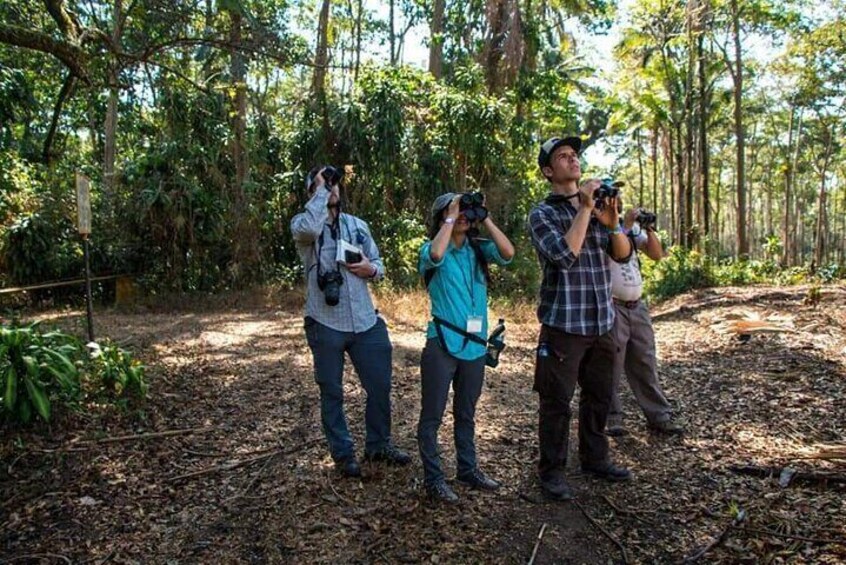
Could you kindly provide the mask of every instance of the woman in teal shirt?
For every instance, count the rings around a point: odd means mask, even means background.
[[[487,335],[487,287],[490,277],[488,266],[491,262],[501,265],[509,264],[514,254],[514,246],[484,211],[483,219],[470,222],[460,208],[461,194],[447,193],[438,197],[433,204],[430,238],[421,248],[418,269],[425,279],[430,297],[433,320],[428,325],[427,340],[421,359],[422,393],[421,412],[417,433],[427,494],[434,499],[452,503],[458,502],[458,497],[446,482],[439,460],[437,436],[448,398],[450,383],[454,391],[453,415],[457,465],[457,480],[473,488],[496,491],[500,484],[488,477],[478,468],[475,449],[475,409],[483,386],[486,347],[466,336],[472,334],[484,341]],[[492,239],[484,240],[476,238],[479,222],[486,228]]]

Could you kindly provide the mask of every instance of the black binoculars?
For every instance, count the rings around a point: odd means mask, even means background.
[[[480,192],[467,192],[462,194],[459,203],[459,210],[469,222],[483,221],[488,216],[488,212],[484,205],[484,195]]]
[[[657,217],[654,213],[646,211],[640,210],[637,216],[636,220],[640,226],[644,229],[651,227],[654,227],[657,221]]]
[[[326,183],[330,186],[335,186],[340,182],[344,175],[344,170],[336,168],[332,166],[326,166],[322,171],[322,175]]]

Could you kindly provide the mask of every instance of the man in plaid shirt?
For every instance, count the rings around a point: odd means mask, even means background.
[[[538,159],[540,169],[551,185],[551,194],[529,212],[529,231],[543,270],[538,317],[542,324],[537,351],[534,388],[539,394],[539,433],[540,455],[538,474],[543,492],[554,499],[564,500],[572,498],[573,494],[564,477],[569,442],[570,404],[577,382],[581,388],[579,407],[579,451],[582,471],[612,482],[631,479],[631,472],[610,462],[607,436],[604,432],[612,395],[613,367],[616,346],[611,333],[616,318],[612,302],[610,273],[605,261],[606,254],[617,262],[628,262],[632,254],[631,243],[619,226],[617,198],[606,198],[598,206],[593,195],[601,183],[597,180],[589,180],[579,186],[581,174],[579,155],[582,140],[578,137],[551,138],[542,145]]]

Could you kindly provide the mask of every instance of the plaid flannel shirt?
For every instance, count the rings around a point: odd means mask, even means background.
[[[616,317],[612,302],[610,271],[606,263],[606,254],[610,257],[610,237],[607,231],[595,218],[591,218],[583,246],[578,256],[573,253],[564,237],[576,216],[578,210],[567,201],[550,201],[546,200],[533,208],[529,215],[529,233],[542,267],[542,278],[538,318],[541,323],[568,333],[588,336],[605,334],[612,329]],[[630,255],[620,262],[630,261]]]

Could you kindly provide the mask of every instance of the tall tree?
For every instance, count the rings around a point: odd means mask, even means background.
[[[434,6],[430,26],[429,53],[429,70],[436,79],[441,79],[443,72],[443,46],[444,18],[445,0],[434,0]]]

